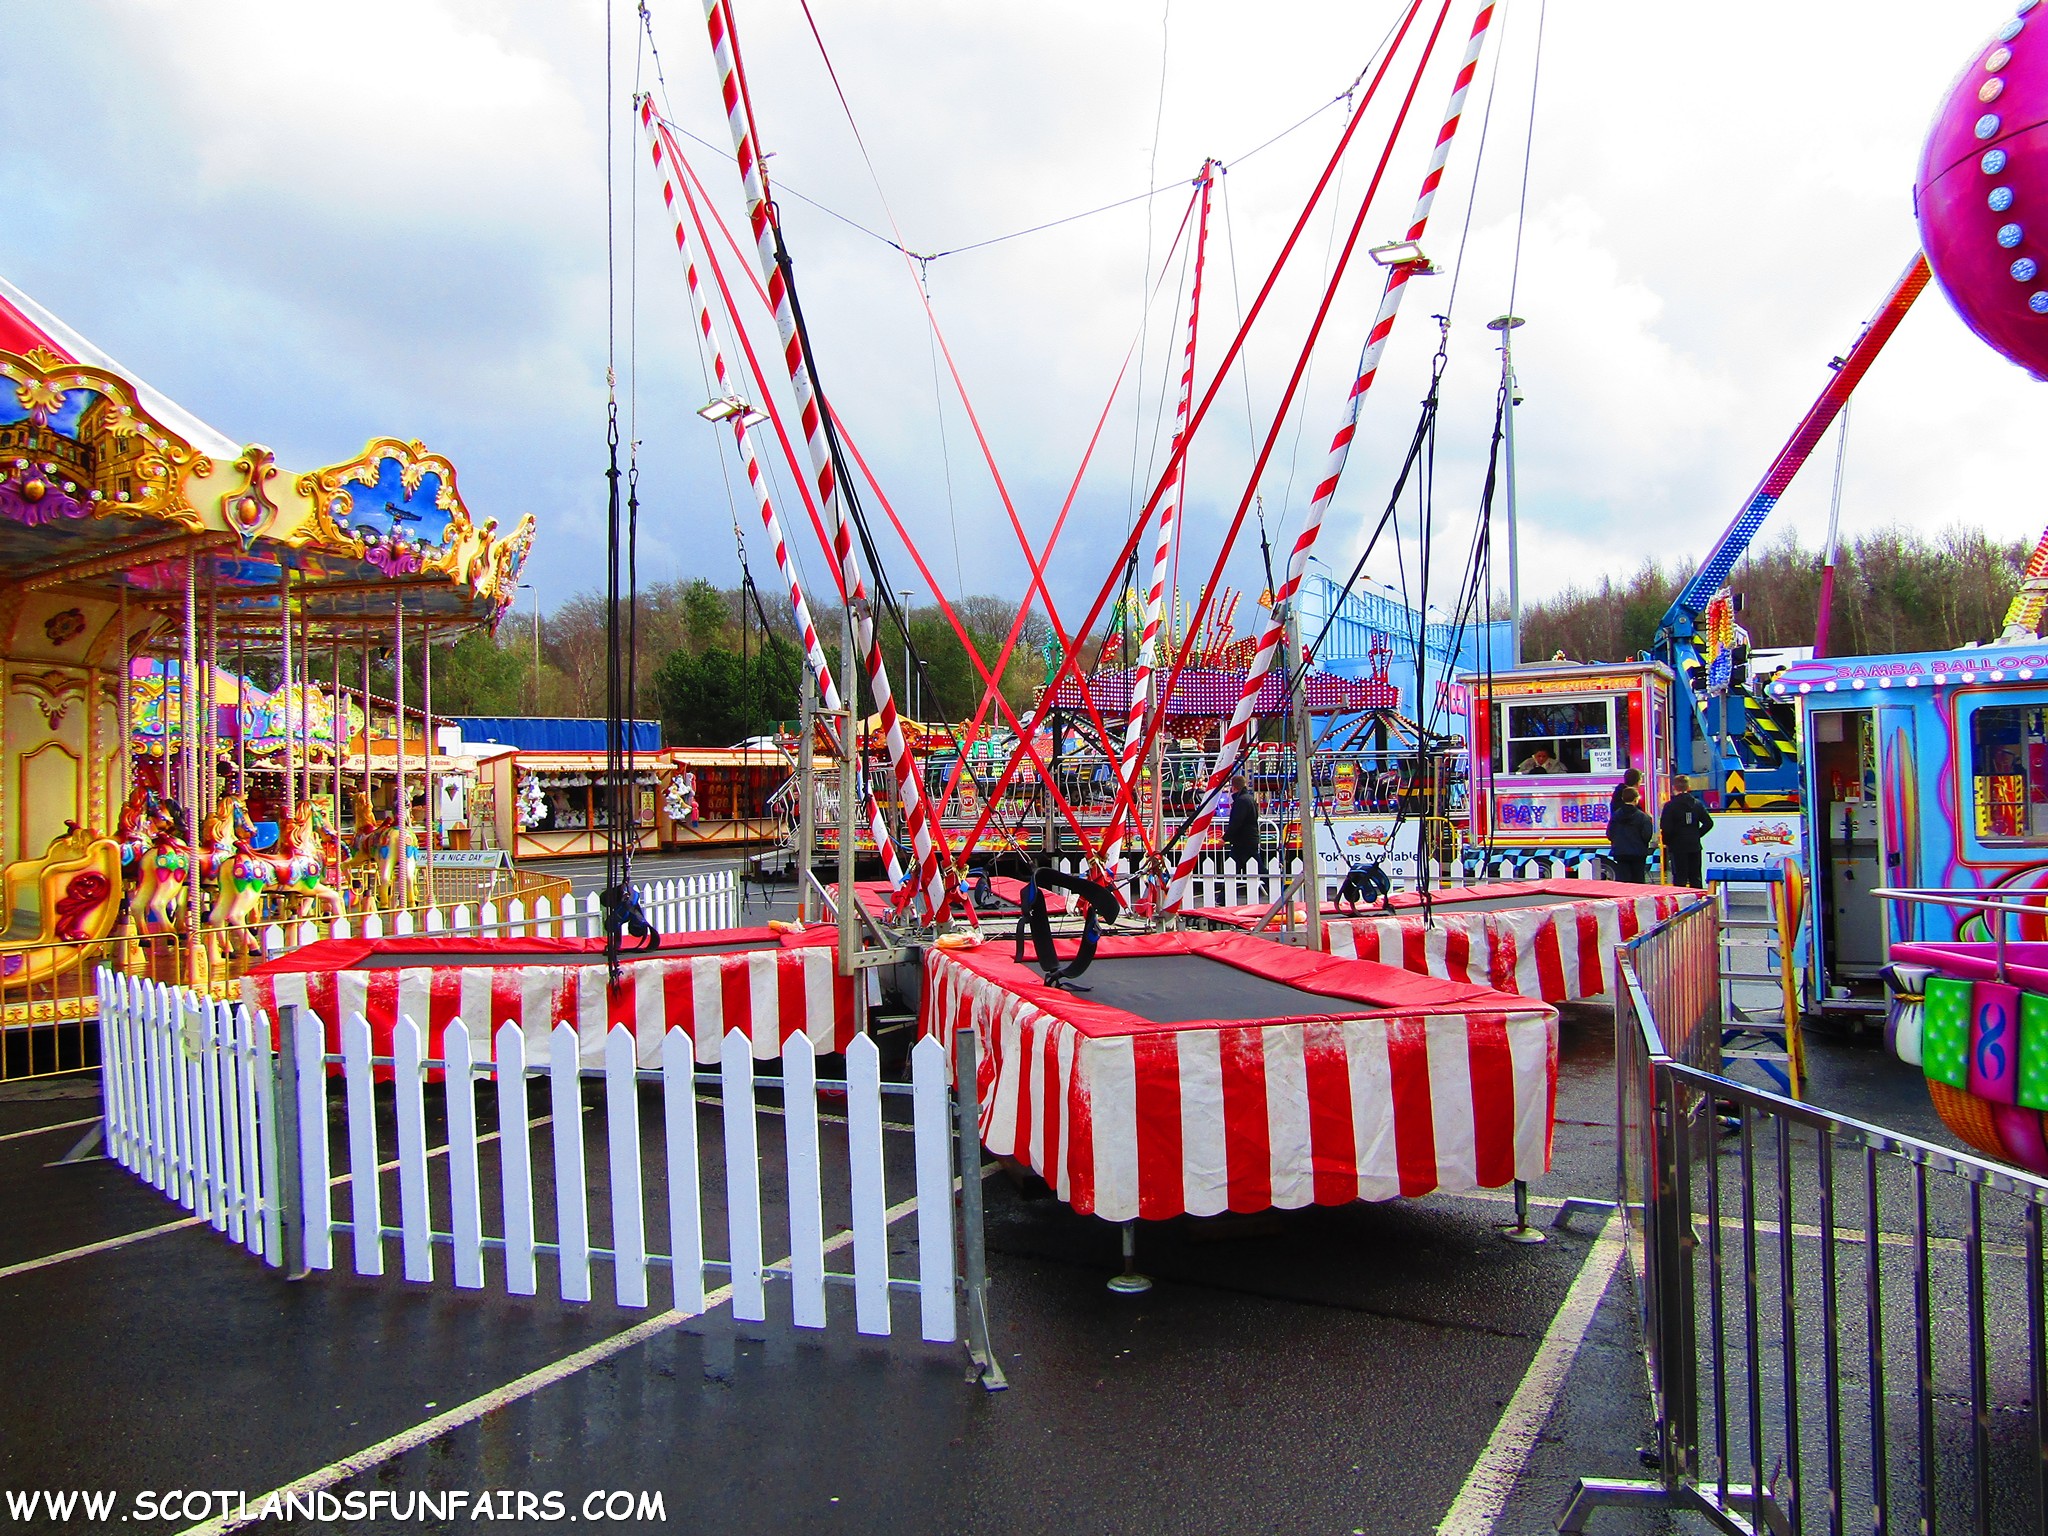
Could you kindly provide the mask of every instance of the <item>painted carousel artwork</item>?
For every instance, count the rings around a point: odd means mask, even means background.
[[[298,473],[284,468],[269,449],[225,435],[140,380],[20,290],[0,278],[0,880],[7,904],[0,948],[0,1079],[79,1065],[88,1050],[92,966],[110,955],[154,975],[229,985],[215,970],[247,951],[254,923],[342,910],[353,883],[363,904],[402,905],[418,892],[418,864],[435,856],[416,805],[435,765],[429,753],[431,698],[383,701],[389,732],[377,732],[364,710],[372,655],[404,657],[442,637],[495,626],[509,605],[534,536],[533,519],[473,519],[450,461],[405,438],[377,438],[351,459]],[[366,808],[348,837],[341,823],[358,802]]]

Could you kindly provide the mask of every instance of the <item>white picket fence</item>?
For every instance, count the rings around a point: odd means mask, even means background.
[[[416,935],[528,938],[602,938],[604,932],[600,899],[593,891],[579,901],[572,896],[557,906],[542,896],[529,905],[517,897],[502,903],[487,900],[474,910],[466,904],[387,914],[371,911],[357,918],[309,919],[265,926],[259,938],[266,953],[274,955],[324,937],[376,939]],[[730,868],[654,881],[639,888],[643,910],[662,935],[723,930],[740,926],[741,894],[737,869]]]
[[[1290,862],[1285,872],[1257,867],[1240,868],[1234,859],[1205,857],[1198,861],[1184,908],[1243,906],[1278,902],[1287,882],[1298,877],[1304,865],[1298,857]],[[1431,881],[1434,888],[1507,880],[1529,880],[1559,878],[1598,879],[1598,863],[1590,851],[1578,859],[1559,857],[1534,858],[1502,853],[1468,867],[1431,863]],[[1127,856],[1118,860],[1118,883],[1123,886],[1138,873],[1136,861]],[[1324,874],[1322,900],[1333,900],[1344,878],[1341,874]],[[1069,874],[1087,874],[1086,865],[1067,856],[1056,860],[1056,867]],[[1396,880],[1395,889],[1405,888],[1413,883]]]
[[[194,992],[102,969],[97,978],[100,1012],[102,1091],[106,1149],[114,1160],[229,1238],[276,1265],[282,1263],[273,1056],[267,1025],[238,1006]]]
[[[595,1265],[610,1265],[612,1298],[623,1308],[651,1305],[650,1271],[667,1271],[666,1301],[687,1315],[729,1299],[737,1320],[764,1321],[770,1283],[787,1283],[796,1327],[828,1326],[827,1288],[849,1287],[856,1332],[889,1335],[892,1291],[917,1295],[922,1339],[967,1342],[989,1385],[1001,1385],[987,1342],[976,1115],[949,1092],[944,1047],[927,1037],[912,1050],[910,1083],[883,1083],[875,1042],[862,1035],[845,1051],[845,1079],[820,1084],[812,1043],[799,1031],[783,1047],[779,1076],[759,1076],[747,1037],[729,1035],[715,1071],[698,1071],[689,1034],[669,1028],[654,1068],[639,1067],[636,1037],[623,1026],[610,1031],[602,1067],[580,1067],[576,1030],[559,1026],[540,1060],[517,1024],[503,1025],[482,1057],[459,1019],[445,1030],[445,1059],[430,1058],[417,1022],[402,1016],[393,1029],[391,1056],[373,1055],[370,1026],[360,1015],[343,1021],[339,1055],[324,1054],[325,1024],[310,1011],[286,1010],[278,1052],[263,1013],[103,969],[99,976],[106,1126],[110,1156],[226,1235],[293,1275],[337,1266],[337,1236],[356,1275],[383,1276],[391,1244],[405,1281],[435,1282],[443,1247],[456,1288],[539,1295],[545,1259],[562,1302],[589,1302]],[[698,1106],[715,1103],[722,1123],[724,1259],[708,1257]],[[788,1250],[772,1262],[764,1215],[760,1115],[780,1117]],[[882,1113],[890,1098],[908,1105],[915,1198],[891,1209],[885,1191],[885,1133],[907,1129]],[[840,1187],[851,1225],[828,1239],[820,1123],[844,1120],[847,1143]],[[601,1079],[605,1153],[586,1168],[584,1079]],[[889,1226],[915,1212],[915,1274],[891,1273]],[[496,1142],[498,1232],[486,1232],[485,1144]],[[338,1082],[343,1172],[330,1167],[330,1089]],[[429,1146],[428,1083],[441,1087],[443,1143]],[[604,1189],[610,1244],[593,1241],[591,1188]],[[546,1120],[529,1120],[527,1081],[548,1081]],[[974,1038],[964,1031],[957,1080],[974,1083]],[[397,1171],[396,1223],[389,1221],[379,1175]],[[659,1172],[666,1194],[652,1214],[644,1194],[649,1169]],[[535,1154],[550,1159],[552,1194],[536,1193]],[[378,1076],[393,1084],[380,1125]],[[349,1184],[345,1214],[337,1217],[335,1185]],[[480,1088],[495,1128],[481,1131]],[[779,1105],[756,1101],[761,1088],[779,1090]],[[850,1249],[851,1268],[830,1268],[833,1256]]]

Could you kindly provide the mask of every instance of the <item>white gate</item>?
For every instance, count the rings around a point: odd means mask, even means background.
[[[555,906],[543,895],[528,905],[522,898],[483,902],[473,910],[467,903],[383,913],[374,910],[351,917],[296,920],[264,926],[260,937],[265,952],[272,955],[325,938],[431,936],[521,938],[601,938],[604,934],[602,911],[596,892],[578,901],[572,894]],[[725,868],[648,882],[638,888],[644,912],[663,935],[724,930],[741,926],[741,891],[736,868]]]
[[[667,1029],[654,1066],[640,1066],[637,1038],[623,1026],[609,1032],[602,1066],[581,1066],[575,1029],[561,1025],[537,1054],[517,1025],[503,1025],[482,1054],[459,1019],[445,1028],[445,1057],[432,1058],[416,1021],[400,1017],[388,1056],[372,1054],[371,1028],[360,1015],[343,1021],[339,1054],[325,1053],[326,1024],[312,1012],[285,1008],[276,1038],[262,1012],[104,970],[99,976],[107,1143],[114,1159],[292,1278],[344,1262],[360,1275],[383,1276],[393,1246],[402,1279],[422,1284],[440,1279],[439,1247],[456,1288],[539,1295],[546,1260],[561,1301],[590,1301],[595,1267],[610,1266],[612,1299],[623,1308],[663,1301],[688,1316],[730,1300],[736,1320],[765,1321],[769,1286],[787,1284],[796,1327],[828,1326],[828,1288],[849,1288],[858,1333],[889,1335],[892,1291],[916,1294],[923,1339],[966,1342],[987,1386],[1004,1384],[988,1343],[980,1193],[980,1143],[971,1086],[963,1102],[948,1091],[944,1048],[929,1037],[913,1048],[909,1083],[883,1082],[876,1044],[863,1034],[845,1052],[845,1079],[819,1080],[812,1043],[799,1031],[784,1044],[777,1075],[760,1075],[746,1035],[728,1035],[714,1070],[700,1070],[689,1034]],[[706,1172],[700,1161],[699,1104],[720,1110],[724,1259],[706,1254]],[[771,1261],[759,1129],[764,1114],[780,1117],[787,1252]],[[885,1133],[910,1136],[915,1195],[892,1207],[885,1196]],[[602,1079],[603,1154],[586,1168],[584,1080]],[[915,1274],[891,1274],[888,1227],[915,1214]],[[825,1157],[819,1128],[844,1121],[844,1160]],[[955,1080],[975,1083],[975,1041],[963,1033]],[[599,1187],[609,1243],[593,1241],[591,1188]],[[545,1116],[529,1116],[527,1083],[548,1082]],[[439,1143],[430,1145],[429,1083],[440,1086]],[[396,1224],[389,1223],[380,1176],[396,1170]],[[546,1124],[544,1184],[535,1180],[536,1131]],[[651,1172],[664,1186],[652,1222],[644,1189]],[[826,1236],[827,1191],[845,1226]],[[484,1148],[495,1142],[496,1177],[486,1178]],[[907,1105],[909,1121],[884,1117],[888,1103]],[[330,1120],[339,1122],[340,1158],[329,1149]],[[379,1077],[393,1085],[380,1114]],[[335,1185],[349,1186],[338,1216]]]

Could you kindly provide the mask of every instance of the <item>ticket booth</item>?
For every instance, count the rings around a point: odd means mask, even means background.
[[[1471,841],[1481,847],[1567,856],[1605,847],[1611,795],[1629,767],[1641,770],[1644,809],[1654,817],[1669,795],[1671,672],[1658,662],[1641,661],[1608,665],[1551,664],[1459,678],[1469,698],[1467,721],[1471,748]]]

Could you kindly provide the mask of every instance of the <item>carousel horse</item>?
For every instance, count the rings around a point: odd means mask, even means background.
[[[327,881],[328,858],[323,850],[327,828],[325,804],[310,800],[282,825],[275,853],[258,853],[253,846],[254,829],[238,803],[234,848],[218,871],[215,900],[208,921],[218,934],[238,935],[251,959],[260,952],[255,930],[262,917],[262,902],[266,895],[294,903],[303,917],[309,904],[332,918],[343,915],[346,903],[340,891]]]
[[[163,820],[162,802],[156,790],[138,786],[130,793],[119,815],[115,837],[119,852],[121,874],[124,884],[132,888],[139,879],[143,861]]]
[[[215,884],[225,864],[235,851],[238,834],[245,830],[253,831],[241,794],[230,792],[222,795],[213,810],[201,824],[200,838],[195,854],[199,880],[203,887]]]
[[[139,928],[145,937],[175,933],[188,893],[193,860],[183,808],[174,801],[164,800],[149,846],[142,856],[130,911],[140,911]]]
[[[277,852],[269,857],[276,872],[270,894],[298,905],[302,916],[308,907],[322,909],[329,918],[343,915],[346,905],[344,895],[326,878],[330,864],[337,862],[334,852],[337,846],[327,803],[309,799],[281,827]]]
[[[354,796],[357,831],[350,840],[350,870],[368,873],[374,905],[385,911],[416,903],[423,856],[420,845],[409,823],[404,828],[401,842],[396,818],[378,818],[368,796],[358,791]],[[397,869],[402,848],[405,870],[402,893]]]
[[[217,962],[220,957],[217,931],[222,924],[223,896],[232,867],[253,837],[254,829],[241,794],[231,791],[223,793],[201,827],[199,842],[194,857],[199,890],[214,889],[215,897],[205,916],[208,933],[209,952]]]

